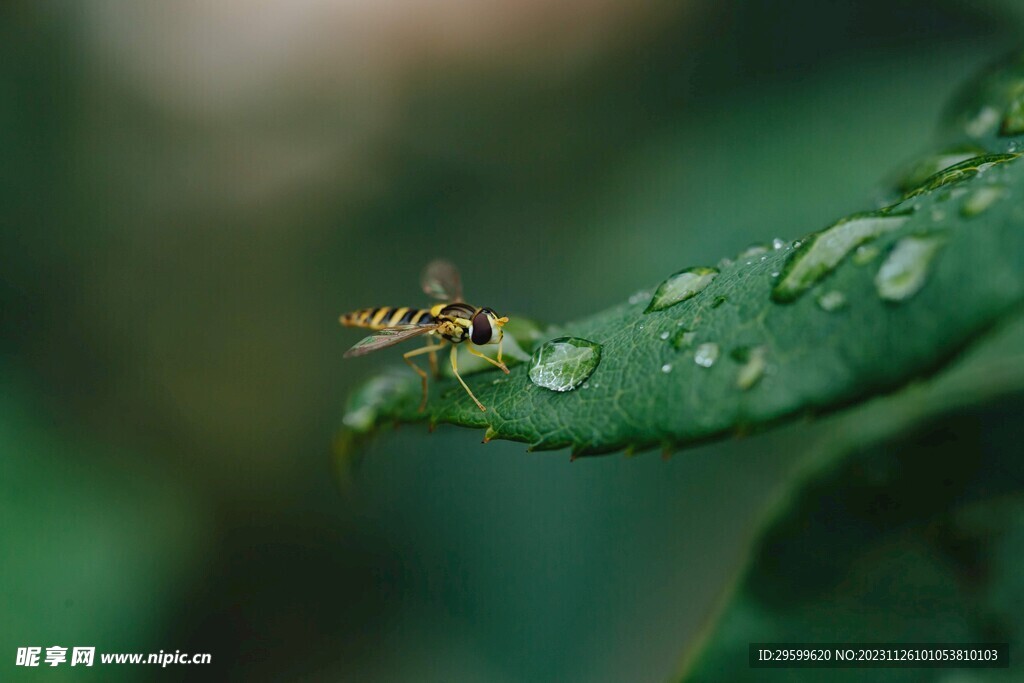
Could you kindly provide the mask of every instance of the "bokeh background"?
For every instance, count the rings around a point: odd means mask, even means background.
[[[339,312],[368,305],[419,305],[418,272],[435,255],[459,262],[470,299],[512,314],[557,322],[599,310],[687,265],[709,262],[771,237],[794,238],[871,203],[885,174],[927,146],[943,104],[960,81],[1020,40],[1024,11],[1014,0],[752,1],[483,0],[319,0],[208,3],[11,2],[0,7],[0,600],[0,679],[617,681],[668,679],[743,555],[761,511],[811,441],[803,425],[687,451],[664,463],[654,454],[569,461],[567,453],[525,454],[523,445],[496,442],[483,447],[475,431],[407,427],[372,443],[346,493],[335,487],[329,455],[346,395],[358,382],[397,360],[397,351],[343,363],[341,354],[359,335],[336,325]],[[13,667],[16,646],[57,644],[117,652],[211,652],[211,668],[28,671]]]

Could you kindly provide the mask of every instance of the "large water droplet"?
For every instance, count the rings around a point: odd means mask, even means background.
[[[914,163],[903,173],[896,185],[899,192],[907,193],[921,186],[932,176],[952,166],[978,156],[986,154],[984,149],[973,145],[965,145],[956,147],[924,157]]]
[[[737,387],[743,390],[751,389],[764,375],[767,365],[767,349],[761,345],[757,347],[741,347],[734,350],[730,354],[734,359],[743,364],[738,373],[736,383]]]
[[[1006,188],[996,185],[992,185],[979,188],[966,197],[961,206],[961,215],[968,218],[977,216],[983,213],[997,201],[1007,194]]]
[[[945,236],[938,234],[910,236],[900,240],[889,254],[881,266],[875,278],[876,291],[881,298],[888,301],[898,302],[910,298],[920,290],[925,284],[931,262],[946,241]]]
[[[908,219],[907,215],[874,212],[854,215],[839,221],[830,227],[808,238],[801,247],[790,256],[780,278],[772,291],[774,301],[786,303],[794,301],[804,292],[834,270],[850,251],[868,241],[902,226]]]
[[[822,294],[817,297],[817,302],[820,308],[828,312],[833,312],[841,309],[845,307],[847,302],[845,295],[841,292],[836,290],[832,290]]]
[[[714,343],[703,343],[696,348],[694,358],[694,362],[698,365],[705,368],[709,368],[713,366],[719,357],[720,351],[718,344]]]
[[[671,276],[662,283],[655,292],[645,312],[649,313],[663,310],[695,296],[705,289],[718,274],[718,269],[707,267],[694,267],[679,272]]]
[[[672,370],[672,365],[666,363],[661,366],[661,371],[666,374],[671,372]]]
[[[925,193],[931,192],[948,185],[965,181],[985,172],[993,166],[1011,161],[1019,157],[1020,154],[988,154],[974,157],[949,167],[935,174],[923,182],[920,186],[904,195],[903,201]]]
[[[573,390],[588,379],[600,362],[601,356],[601,345],[591,341],[574,337],[563,337],[545,342],[534,352],[529,373],[530,380],[538,386],[559,392],[563,392]]]

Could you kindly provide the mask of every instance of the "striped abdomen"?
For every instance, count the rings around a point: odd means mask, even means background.
[[[404,325],[426,325],[433,324],[435,320],[429,309],[421,309],[405,307],[378,307],[372,308],[360,309],[341,316],[340,321],[342,325],[376,330]]]

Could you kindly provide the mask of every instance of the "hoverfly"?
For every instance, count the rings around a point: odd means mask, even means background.
[[[436,353],[447,345],[451,344],[450,361],[454,375],[482,412],[486,410],[459,374],[457,364],[457,345],[468,340],[468,349],[471,354],[480,357],[508,374],[509,370],[502,360],[503,327],[508,321],[508,317],[499,317],[492,309],[475,307],[464,302],[462,298],[461,279],[456,267],[445,260],[435,260],[426,266],[420,284],[427,295],[443,301],[427,309],[383,307],[361,309],[342,315],[339,320],[343,326],[370,329],[376,331],[353,346],[343,356],[347,358],[364,355],[421,335],[429,335],[427,346],[404,353],[402,358],[422,379],[422,399],[419,409],[421,413],[426,407],[428,374],[411,359],[416,356],[429,353],[430,366],[435,378],[439,376]],[[496,360],[485,355],[475,347],[498,345]]]

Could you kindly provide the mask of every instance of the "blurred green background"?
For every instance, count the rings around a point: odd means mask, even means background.
[[[962,80],[1020,40],[1024,11],[1014,1],[672,2],[489,0],[472,6],[451,0],[218,3],[15,2],[0,8],[0,545],[0,679],[70,678],[70,673],[14,668],[17,646],[92,645],[105,652],[210,651],[213,667],[76,669],[75,680],[661,680],[669,677],[746,548],[759,512],[810,442],[804,425],[682,452],[666,464],[653,454],[568,461],[568,454],[526,454],[519,443],[480,444],[476,431],[405,428],[372,444],[347,496],[332,480],[330,450],[346,394],[360,381],[397,359],[397,352],[342,363],[341,353],[360,336],[337,325],[338,313],[363,306],[421,304],[417,275],[428,258],[445,255],[460,264],[469,298],[506,313],[559,322],[603,308],[687,265],[715,262],[757,240],[798,237],[872,201],[885,174],[928,146],[941,107]]]

